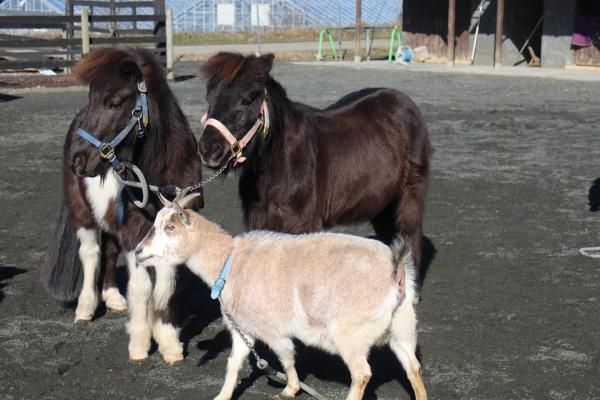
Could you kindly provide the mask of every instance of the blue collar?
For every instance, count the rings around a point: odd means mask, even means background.
[[[224,287],[226,280],[228,274],[231,267],[231,252],[227,257],[219,278],[215,282],[211,291],[211,297],[213,300],[218,299]]]
[[[133,130],[137,124],[138,128],[137,138],[144,138],[144,129],[148,123],[148,114],[147,89],[143,77],[138,80],[137,88],[138,90],[135,107],[132,112],[132,116],[126,127],[113,138],[110,142],[106,143],[99,140],[89,132],[81,128],[77,128],[77,134],[82,138],[86,140],[98,149],[100,156],[110,162],[117,173],[121,174],[124,168],[116,157],[114,150]]]

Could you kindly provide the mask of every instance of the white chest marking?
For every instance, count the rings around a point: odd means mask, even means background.
[[[86,187],[86,196],[92,208],[95,221],[104,229],[108,228],[106,222],[104,219],[105,216],[111,201],[117,201],[117,208],[121,207],[120,200],[120,195],[123,185],[115,178],[113,169],[111,168],[106,175],[105,179],[103,180],[98,176],[85,178],[84,180]]]

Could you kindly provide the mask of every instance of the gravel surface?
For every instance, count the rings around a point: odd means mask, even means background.
[[[598,215],[589,211],[588,192],[599,173],[600,145],[596,145],[600,120],[600,84],[546,79],[464,75],[399,70],[355,69],[320,66],[277,64],[274,73],[293,99],[323,107],[349,91],[370,86],[396,87],[411,96],[423,111],[435,147],[425,220],[426,250],[430,258],[419,311],[419,354],[430,399],[600,399],[600,261],[578,255],[578,247],[599,244]],[[0,399],[210,399],[219,392],[230,344],[215,305],[208,299],[208,291],[192,275],[186,275],[184,297],[190,309],[182,331],[187,359],[176,366],[167,366],[156,351],[144,362],[128,362],[125,316],[100,310],[94,321],[85,325],[73,325],[74,311],[52,300],[40,287],[38,272],[59,207],[61,194],[60,169],[64,136],[72,117],[87,100],[84,89],[13,90],[0,95],[0,198],[4,207],[0,215]],[[344,398],[350,377],[340,359],[299,346],[298,367],[301,377],[331,399]],[[372,352],[373,378],[367,390],[367,399],[410,399],[410,389],[400,365],[386,348]],[[206,215],[235,234],[243,231],[234,173],[206,187]],[[196,64],[176,64],[177,81],[171,84],[195,131],[200,132],[200,117],[205,110],[204,85]],[[236,394],[243,399],[269,398],[280,390],[247,365]],[[373,233],[367,223],[336,229],[365,236]]]

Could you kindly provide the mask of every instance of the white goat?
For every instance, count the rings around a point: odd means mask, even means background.
[[[370,349],[376,344],[389,344],[407,373],[417,400],[423,400],[427,398],[418,360],[415,355],[417,334],[413,298],[415,294],[412,258],[408,250],[399,266],[394,264],[391,249],[378,241],[343,234],[327,233],[294,235],[255,231],[233,238],[219,226],[194,212],[166,207],[158,213],[153,228],[136,249],[137,263],[142,266],[152,265],[159,269],[174,269],[177,264],[185,264],[211,287],[220,274],[227,257],[231,256],[231,269],[220,298],[235,322],[252,343],[257,339],[263,341],[276,353],[287,376],[287,384],[281,395],[292,398],[301,387],[294,365],[293,338],[341,356],[351,372],[352,383],[347,400],[361,400],[372,373],[367,360]],[[235,388],[239,370],[250,350],[226,319],[233,341],[224,384],[216,400],[230,399]],[[191,195],[178,202],[182,208]]]

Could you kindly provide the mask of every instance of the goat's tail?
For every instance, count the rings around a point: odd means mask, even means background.
[[[79,253],[79,241],[75,232],[71,229],[70,213],[65,204],[63,204],[59,215],[54,234],[50,240],[45,262],[41,265],[41,283],[49,294],[53,297],[61,301],[68,302],[74,301],[79,296],[82,286],[83,275]]]
[[[414,264],[414,260],[411,249],[410,242],[401,236],[397,236],[392,245],[393,260],[396,267],[395,278],[401,291],[401,296],[403,301],[408,301],[412,302],[415,298],[416,294],[416,269]]]

